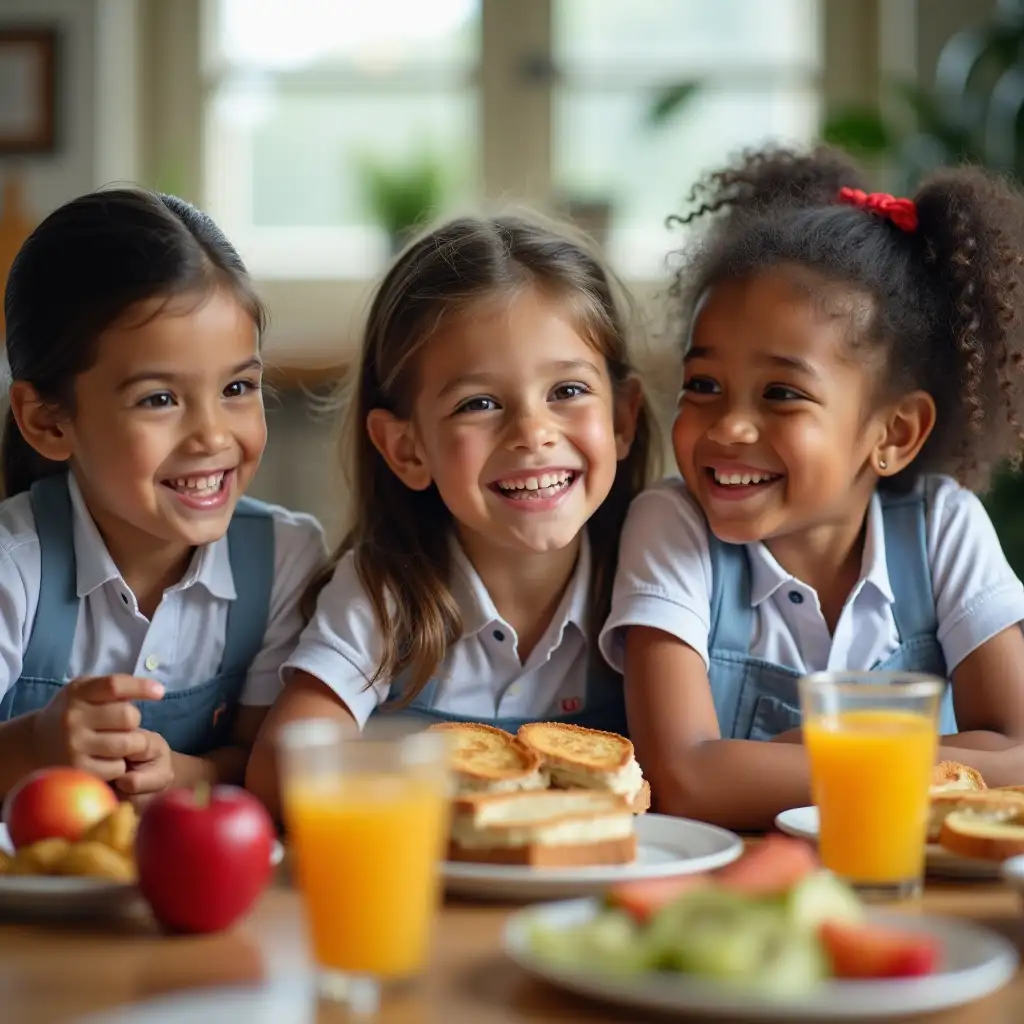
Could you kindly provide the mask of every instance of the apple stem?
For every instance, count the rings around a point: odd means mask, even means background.
[[[203,808],[209,805],[211,792],[209,783],[205,781],[200,781],[195,784],[193,791],[194,800],[197,807]]]

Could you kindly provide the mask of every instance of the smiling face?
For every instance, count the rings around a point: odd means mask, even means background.
[[[684,387],[672,434],[676,460],[686,483],[703,508],[713,532],[723,541],[742,543],[791,537],[822,527],[858,530],[877,478],[871,469],[870,456],[885,436],[885,421],[871,409],[878,369],[869,349],[850,350],[851,314],[833,315],[815,306],[806,288],[797,286],[792,276],[778,269],[745,280],[716,283],[698,313],[684,367]]]
[[[627,455],[635,424],[635,411],[616,401],[605,358],[582,337],[561,304],[528,290],[509,300],[475,307],[446,324],[429,342],[419,365],[418,391],[411,420],[401,429],[410,459],[403,463],[394,456],[402,445],[384,443],[390,463],[408,485],[422,489],[433,483],[455,520],[461,540],[471,558],[481,546],[531,554],[561,549],[575,543],[584,524],[610,493],[619,460]]]
[[[74,412],[62,426],[75,475],[91,512],[114,557],[157,544],[188,549],[223,537],[237,502],[256,472],[266,440],[257,331],[250,317],[229,292],[219,289],[207,297],[188,296],[168,302],[158,301],[142,304],[101,336],[94,365],[75,379]]]

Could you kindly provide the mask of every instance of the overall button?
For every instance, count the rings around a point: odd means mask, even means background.
[[[499,629],[495,629],[492,634],[495,640],[502,643],[505,639],[505,634]]]
[[[788,593],[789,600],[796,605],[802,604],[804,600],[804,596],[800,592],[793,590]]]
[[[155,671],[160,665],[159,659],[151,653],[144,661],[145,668],[150,671]]]

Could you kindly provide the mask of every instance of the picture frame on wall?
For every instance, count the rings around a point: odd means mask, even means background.
[[[15,26],[0,24],[0,97],[0,156],[54,153],[57,145],[57,32],[55,28]]]

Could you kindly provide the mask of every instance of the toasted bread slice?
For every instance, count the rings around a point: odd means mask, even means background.
[[[1005,785],[1007,786],[994,787],[990,792],[1004,792],[1015,793],[1024,795],[1024,785]]]
[[[929,810],[928,838],[929,842],[940,842],[945,819],[953,813],[968,813],[998,820],[1012,817],[1019,812],[1024,812],[1024,793],[1008,792],[993,789],[981,791],[945,791],[932,795]]]
[[[951,813],[943,820],[940,841],[943,848],[962,856],[975,859],[1001,861],[1024,853],[1024,804],[1016,812],[1005,818],[963,810]]]
[[[431,731],[443,731],[452,743],[451,767],[455,782],[456,795],[475,792],[501,793],[522,790],[544,790],[550,783],[549,774],[544,770],[540,756],[512,735],[500,729],[481,723],[440,723],[430,726]]]
[[[956,791],[976,791],[985,790],[987,786],[982,776],[976,769],[959,762],[943,760],[933,767],[931,790],[933,794],[941,792]]]
[[[491,796],[473,795],[454,801],[449,856],[450,860],[541,866],[576,866],[630,862],[636,855],[634,816],[629,803],[621,796],[608,791],[575,789],[514,793]]]
[[[606,789],[623,795],[631,801],[642,798],[644,779],[631,742],[621,735],[561,723],[537,722],[522,726],[516,734],[521,741],[540,755],[554,786],[565,788],[583,788]]]

